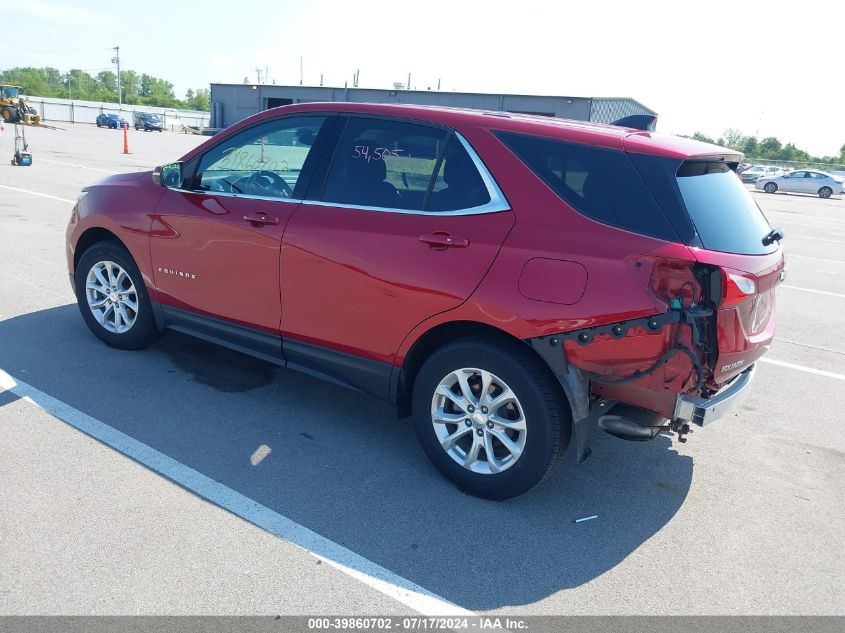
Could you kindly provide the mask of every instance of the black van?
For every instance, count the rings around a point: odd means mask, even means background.
[[[144,131],[155,130],[162,132],[164,128],[164,123],[159,115],[151,113],[139,112],[135,112],[134,117],[134,126],[136,130],[144,129]]]

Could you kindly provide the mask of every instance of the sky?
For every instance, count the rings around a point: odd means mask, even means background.
[[[730,127],[758,137],[775,136],[815,155],[838,155],[845,138],[845,0],[779,1],[702,2],[646,0],[515,1],[423,0],[415,2],[396,0],[250,0],[246,2],[99,2],[76,0],[72,5],[52,1],[26,0],[5,5],[0,18],[0,69],[24,65],[87,69],[93,74],[111,67],[112,47],[120,45],[121,67],[172,81],[180,98],[188,88],[208,87],[210,82],[256,82],[256,67],[278,84],[300,84],[300,58],[304,84],[342,85],[360,71],[359,87],[388,88],[411,75],[412,87],[444,90],[598,97],[629,96],[658,112],[658,131],[677,134],[703,133],[716,138]]]

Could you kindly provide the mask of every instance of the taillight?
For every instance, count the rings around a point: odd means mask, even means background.
[[[722,268],[723,291],[720,305],[724,306],[729,305],[735,305],[756,294],[757,290],[757,286],[756,277],[748,274]]]

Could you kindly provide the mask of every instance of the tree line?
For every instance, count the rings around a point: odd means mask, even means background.
[[[792,143],[782,143],[777,137],[766,137],[759,140],[754,136],[743,135],[738,129],[729,128],[721,137],[714,139],[699,132],[695,133],[691,138],[705,142],[716,144],[742,152],[747,160],[754,161],[760,160],[805,163],[817,163],[831,165],[845,165],[845,143],[841,146],[839,156],[828,156],[818,157],[798,148]]]
[[[64,73],[55,68],[16,67],[0,72],[0,84],[21,86],[26,94],[47,97],[107,102],[118,102],[117,77],[114,71],[104,70],[93,76],[84,70],[72,69]],[[162,79],[131,70],[120,70],[122,103],[132,105],[140,105],[210,111],[210,90],[206,88],[188,89],[183,100],[175,96],[173,84]]]

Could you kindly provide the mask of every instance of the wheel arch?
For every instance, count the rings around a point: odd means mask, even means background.
[[[105,228],[99,226],[95,226],[87,229],[82,233],[76,243],[74,251],[73,268],[75,274],[79,260],[85,252],[92,246],[97,243],[105,241],[112,241],[117,243],[129,252],[131,257],[131,251],[123,241],[113,232]]]
[[[390,400],[397,405],[399,417],[406,417],[410,415],[410,405],[414,382],[419,371],[424,362],[434,351],[451,342],[472,335],[481,335],[504,342],[521,344],[537,358],[543,368],[560,388],[559,395],[571,410],[573,406],[559,382],[552,369],[539,353],[530,345],[507,331],[482,322],[467,320],[445,321],[432,327],[419,336],[410,347],[401,365],[394,368],[391,378],[390,393]]]

